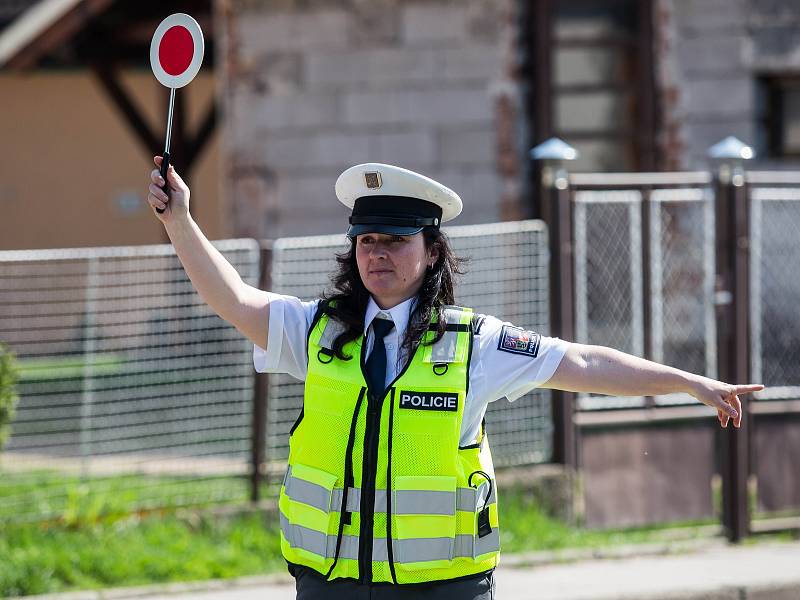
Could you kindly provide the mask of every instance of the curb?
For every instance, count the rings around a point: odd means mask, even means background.
[[[595,600],[798,600],[800,596],[800,580],[796,583],[778,585],[728,586],[700,591],[678,591],[666,593],[650,594],[631,596],[627,595],[619,596],[620,595],[599,597]],[[571,600],[566,597],[562,600]]]
[[[294,579],[287,573],[276,574],[228,579],[220,579],[181,583],[157,584],[144,586],[56,593],[40,595],[13,597],[7,600],[120,600],[160,595],[177,595],[196,592],[207,592],[275,585],[293,585]]]
[[[654,556],[662,556],[687,553],[716,548],[726,547],[728,544],[724,538],[704,538],[678,541],[638,544],[596,548],[576,548],[552,551],[523,553],[507,555],[503,554],[501,560],[502,567],[511,568],[524,568],[554,564],[570,563],[588,560],[607,560]]]

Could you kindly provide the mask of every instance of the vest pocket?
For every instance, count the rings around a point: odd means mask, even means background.
[[[448,476],[399,476],[395,478],[392,509],[394,517],[396,535],[393,541],[393,558],[396,568],[410,570],[448,567],[453,558],[456,524],[456,478]]]
[[[288,500],[287,513],[288,527],[284,534],[291,546],[301,552],[303,556],[310,560],[322,563],[328,558],[329,532],[331,517],[331,500],[338,477],[325,471],[304,465],[298,464],[290,466],[285,483],[285,495]]]

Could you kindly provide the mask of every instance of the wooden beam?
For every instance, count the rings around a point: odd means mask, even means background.
[[[6,63],[7,68],[22,70],[34,67],[39,60],[49,52],[61,46],[85,26],[87,22],[110,6],[114,0],[82,0],[73,6],[62,15],[53,14],[53,21],[47,26],[42,28],[29,43],[22,46]]]
[[[664,406],[648,408],[615,410],[609,411],[586,411],[577,413],[575,419],[577,425],[582,428],[613,427],[626,427],[648,425],[679,421],[681,422],[704,421],[711,425],[716,421],[716,414],[705,405],[687,405],[685,406]]]
[[[186,146],[186,167],[187,173],[191,171],[195,162],[206,144],[212,136],[216,126],[216,122],[217,106],[216,101],[213,97],[207,111],[198,129],[195,133],[189,140]]]
[[[160,142],[158,137],[152,130],[140,113],[133,101],[122,87],[110,65],[96,62],[91,65],[93,71],[114,104],[122,114],[136,137],[142,144],[149,156],[158,149]]]
[[[111,34],[112,38],[118,42],[129,44],[144,44],[149,45],[153,35],[156,29],[160,23],[162,19],[148,19],[128,24],[122,25],[112,30]],[[199,14],[193,13],[192,15],[200,26],[206,43],[213,39],[213,26],[211,14]]]

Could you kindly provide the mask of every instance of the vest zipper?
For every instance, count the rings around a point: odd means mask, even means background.
[[[361,575],[361,583],[368,584],[372,582],[372,564],[374,520],[375,485],[381,409],[383,398],[374,395],[370,392],[368,396],[363,464],[362,469],[362,489],[360,513],[359,571]]]
[[[380,418],[383,401],[387,393],[406,372],[415,358],[419,343],[413,349],[404,366],[383,392],[383,396],[378,398],[369,391],[367,393],[367,410],[364,441],[364,454],[362,464],[362,489],[360,509],[359,565],[360,583],[365,584],[372,583],[372,562],[374,527],[374,511],[375,483],[377,467],[377,457],[379,442]],[[366,382],[365,362],[366,358],[366,336],[362,340],[360,362],[363,377]],[[391,491],[391,473],[387,473],[387,490]],[[391,571],[395,581],[393,561],[389,560],[392,564]],[[387,513],[387,518],[391,523],[392,515]],[[387,535],[387,543],[391,544],[391,537]],[[393,393],[391,402],[395,401]]]

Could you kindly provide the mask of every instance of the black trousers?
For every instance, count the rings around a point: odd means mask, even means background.
[[[296,577],[296,600],[495,600],[495,587],[493,572],[463,579],[425,584],[399,585],[384,584],[374,585],[364,585],[352,580],[344,579],[329,581],[312,569],[296,565],[290,565],[290,572]]]

